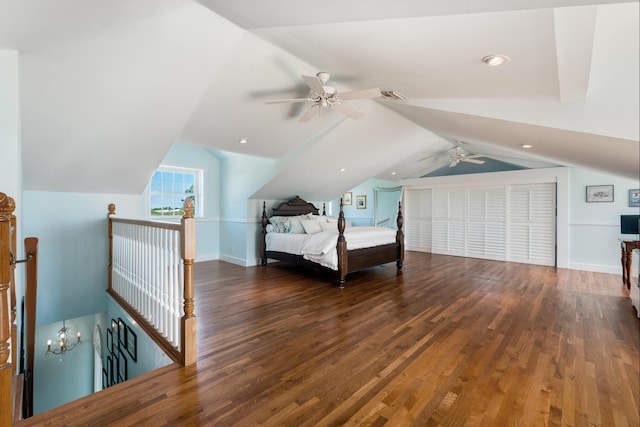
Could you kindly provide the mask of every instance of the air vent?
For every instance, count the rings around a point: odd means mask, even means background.
[[[381,93],[383,97],[388,99],[405,100],[407,99],[407,97],[400,93],[396,91],[392,90],[388,90],[386,91],[381,91]]]

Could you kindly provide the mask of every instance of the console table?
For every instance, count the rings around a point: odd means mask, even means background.
[[[621,246],[621,258],[623,277],[623,282],[630,290],[631,282],[632,255],[634,249],[640,249],[640,241],[636,240],[625,240],[621,238],[619,239]]]

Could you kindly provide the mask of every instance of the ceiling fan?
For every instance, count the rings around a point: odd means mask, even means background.
[[[273,100],[264,101],[268,104],[285,103],[313,103],[309,109],[300,117],[299,122],[309,121],[322,107],[328,107],[343,114],[348,117],[355,119],[361,118],[363,114],[357,110],[341,102],[347,100],[382,97],[382,94],[379,88],[373,88],[361,90],[356,90],[338,93],[335,88],[326,85],[331,75],[326,72],[320,72],[313,76],[308,76],[302,75],[302,77],[310,89],[309,97],[304,98]]]
[[[478,160],[479,157],[485,157],[480,154],[473,154],[469,155],[462,153],[459,146],[455,146],[455,153],[451,154],[450,160],[449,167],[453,167],[461,162],[465,162],[477,164],[483,164],[486,162],[483,160]]]

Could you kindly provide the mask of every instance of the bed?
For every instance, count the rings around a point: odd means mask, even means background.
[[[383,227],[350,227],[345,220],[341,199],[339,217],[327,217],[323,206],[323,214],[319,215],[318,208],[297,196],[292,199],[282,203],[272,210],[271,217],[267,216],[266,204],[263,201],[262,224],[261,261],[263,267],[267,267],[267,260],[271,259],[332,271],[335,275],[338,286],[343,288],[349,273],[395,261],[398,271],[402,269],[404,254],[403,220],[400,202],[398,205],[397,230]],[[314,221],[319,224],[320,231],[318,231]]]

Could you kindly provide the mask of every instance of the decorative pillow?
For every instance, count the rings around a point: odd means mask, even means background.
[[[289,221],[289,217],[282,217],[276,216],[270,218],[269,221],[273,226],[274,232],[283,233],[289,233],[291,229],[291,225]]]
[[[271,224],[267,224],[266,228],[265,229],[267,233],[274,232],[274,226]]]
[[[322,231],[321,224],[318,220],[314,219],[302,219],[301,223],[304,229],[307,234],[314,234],[318,233]]]

